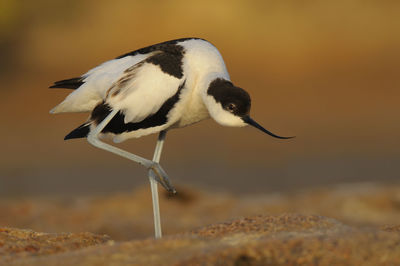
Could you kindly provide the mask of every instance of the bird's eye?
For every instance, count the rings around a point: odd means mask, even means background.
[[[236,104],[232,103],[229,103],[227,106],[228,111],[233,112],[237,109],[237,108]]]

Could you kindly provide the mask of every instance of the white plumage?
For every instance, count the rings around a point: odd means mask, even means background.
[[[90,70],[82,76],[84,84],[71,93],[64,101],[52,109],[50,112],[54,114],[56,113],[73,112],[90,112],[100,102],[105,99],[107,90],[118,80],[126,69],[145,59],[149,55],[143,55],[139,54],[135,56],[130,56],[119,59],[114,59],[106,62]]]

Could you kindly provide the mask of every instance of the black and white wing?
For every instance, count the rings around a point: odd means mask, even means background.
[[[126,69],[144,60],[151,55],[149,54],[137,54],[137,55],[114,59],[106,62],[92,69],[80,77],[55,82],[50,88],[69,88],[75,90],[67,96],[65,100],[51,110],[50,113],[79,112],[91,112],[97,104],[105,98],[107,91],[121,76]]]
[[[127,138],[140,136],[161,130],[165,127],[168,121],[168,113],[179,99],[179,95],[184,86],[185,77],[183,71],[183,60],[184,48],[177,44],[179,40],[175,40],[138,50],[107,62],[91,70],[82,76],[83,80],[66,80],[64,85],[72,86],[72,82],[83,83],[60,104],[53,109],[52,113],[69,112],[84,112],[91,111],[92,115],[88,122],[79,127],[66,136],[66,139],[84,137],[89,133],[90,128],[101,122],[112,110],[119,110],[118,114],[102,132],[118,134],[119,142]],[[59,87],[61,83],[55,83],[54,87]],[[133,130],[138,132],[132,134]],[[143,54],[139,52],[148,52]]]
[[[151,63],[159,66],[163,72],[178,78],[181,78],[183,74],[181,64],[182,64],[183,48],[178,43],[197,38],[183,38],[169,41],[153,45],[136,50],[118,57],[112,60],[106,62],[92,69],[83,75],[79,77],[55,82],[50,88],[64,88],[75,89],[72,93],[67,96],[65,100],[51,110],[50,113],[79,112],[90,112],[101,102],[105,99],[110,88],[124,76],[126,70],[133,67],[139,63],[144,62]]]

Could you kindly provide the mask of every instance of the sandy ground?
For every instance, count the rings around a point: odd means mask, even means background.
[[[381,185],[370,183],[360,183],[299,191],[295,193],[238,196],[220,193],[212,193],[185,187],[177,188],[181,192],[174,198],[162,192],[161,197],[162,219],[164,238],[160,240],[152,239],[153,229],[150,196],[147,188],[137,189],[134,193],[81,198],[34,198],[1,200],[0,205],[0,245],[1,263],[20,265],[111,265],[257,265],[292,265],[296,264],[327,265],[337,264],[344,265],[398,265],[400,261],[400,225],[400,185]]]

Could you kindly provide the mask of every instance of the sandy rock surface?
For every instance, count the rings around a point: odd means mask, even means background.
[[[198,265],[371,265],[400,265],[400,186],[388,186],[372,184],[354,184],[282,194],[252,195],[234,195],[207,192],[186,188],[179,188],[180,194],[175,197],[162,196],[161,208],[164,238],[158,241],[151,238],[153,231],[150,196],[147,189],[140,189],[131,194],[121,194],[106,196],[69,199],[65,198],[19,199],[0,201],[0,226],[27,228],[47,233],[37,233],[33,231],[7,228],[0,229],[0,264],[25,265]],[[72,232],[65,235],[59,232]]]
[[[35,232],[31,230],[11,228],[0,228],[0,264],[4,263],[5,264],[12,261],[25,258],[32,256],[39,256],[81,249],[87,247],[107,243],[112,243],[111,238],[105,235],[101,236],[90,233],[62,233],[54,234]]]
[[[326,188],[319,188],[289,193],[257,195],[235,195],[224,193],[217,193],[184,187],[178,187],[178,195],[171,197],[160,189],[162,226],[164,235],[170,235],[184,232],[210,224],[216,223],[231,219],[258,215],[290,213],[313,214],[334,218],[346,224],[360,226],[365,225],[378,227],[396,225],[400,223],[400,185],[381,185],[369,183],[339,185]],[[82,197],[7,199],[0,200],[0,226],[19,228],[27,228],[41,232],[90,232],[102,235],[106,234],[115,240],[129,240],[153,236],[153,221],[150,191],[148,187],[140,188],[129,194],[116,194],[105,196]]]
[[[149,239],[99,245],[75,251],[70,251],[66,248],[60,253],[44,256],[19,257],[12,261],[12,265],[400,265],[400,232],[389,232],[368,228],[356,228],[347,226],[333,219],[319,216],[290,214],[275,216],[259,216],[239,219],[228,222],[207,226],[188,233],[165,237],[160,240]]]

